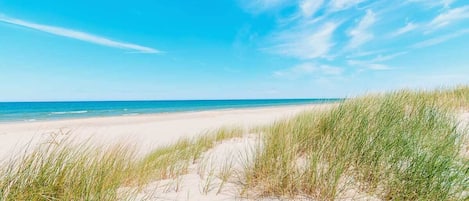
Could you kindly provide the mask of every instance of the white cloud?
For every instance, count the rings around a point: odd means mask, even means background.
[[[334,32],[337,27],[336,23],[329,22],[314,30],[309,29],[301,30],[293,30],[281,33],[274,37],[274,42],[279,45],[275,45],[267,50],[271,52],[288,56],[296,57],[302,59],[311,59],[321,57],[326,57],[330,49],[333,45],[332,38]]]
[[[332,11],[335,11],[347,9],[360,3],[366,1],[364,0],[332,0],[329,5]]]
[[[464,6],[457,8],[451,9],[445,12],[440,14],[431,21],[428,26],[430,30],[440,28],[448,25],[449,24],[459,20],[469,19],[469,6]]]
[[[442,3],[445,8],[449,8],[450,6],[454,1],[455,0],[441,0],[441,5]]]
[[[381,49],[379,50],[362,51],[358,51],[352,52],[352,53],[345,56],[347,58],[353,58],[364,57],[372,55],[376,55],[387,51],[385,49]]]
[[[383,64],[368,64],[365,66],[369,69],[374,70],[391,70],[392,68],[387,65]]]
[[[259,13],[267,11],[273,9],[277,8],[289,2],[288,0],[239,0],[240,3],[242,8],[247,11],[253,13]]]
[[[406,26],[400,28],[391,34],[392,37],[395,37],[406,33],[414,30],[419,27],[415,24],[411,22],[410,22],[406,24]]]
[[[322,76],[326,75],[333,76],[337,76],[342,74],[343,73],[343,69],[341,68],[327,65],[317,64],[310,62],[305,62],[288,69],[282,70],[280,71],[276,71],[272,74],[276,77],[295,79],[295,78],[314,75]]]
[[[387,61],[404,54],[407,54],[407,52],[399,52],[391,54],[387,55],[383,55],[385,56],[381,55],[381,54],[370,60],[370,62],[374,63],[376,62],[380,62]]]
[[[390,60],[404,54],[407,54],[407,52],[398,52],[393,54],[385,55],[381,55],[381,54],[369,60],[348,60],[347,62],[349,65],[368,69],[373,70],[388,70],[393,69],[389,66],[384,64],[382,64],[382,62]]]
[[[135,44],[115,41],[104,37],[99,36],[84,32],[74,30],[60,27],[34,23],[14,18],[7,17],[3,15],[0,15],[0,22],[2,22],[20,26],[40,31],[56,35],[74,39],[105,46],[116,48],[131,50],[136,51],[140,53],[162,53],[161,51],[156,49]]]
[[[391,70],[392,68],[387,65],[379,63],[373,63],[372,61],[368,61],[352,60],[348,60],[347,62],[349,65],[358,67],[365,68],[371,70]]]
[[[426,6],[431,7],[441,6],[445,8],[449,8],[451,5],[455,0],[407,0],[407,2],[414,3],[420,3]]]
[[[321,65],[320,68],[320,70],[323,74],[328,75],[341,75],[343,73],[343,69],[338,67],[336,67],[325,65]]]
[[[356,48],[360,46],[366,42],[371,40],[375,36],[371,33],[370,33],[368,29],[377,21],[376,16],[374,12],[370,10],[367,10],[365,15],[361,20],[356,27],[349,31],[348,35],[352,38],[351,39],[348,45],[348,48]]]
[[[314,15],[320,8],[324,1],[325,0],[302,0],[299,4],[299,6],[301,10],[302,15],[307,18],[308,18]]]
[[[413,48],[422,48],[431,46],[439,44],[449,40],[456,37],[463,36],[461,35],[469,34],[469,29],[465,29],[454,33],[449,34],[440,36],[430,39],[412,45]]]

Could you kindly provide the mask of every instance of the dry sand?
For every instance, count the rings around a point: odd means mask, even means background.
[[[72,135],[75,141],[86,140],[91,140],[92,142],[110,144],[124,141],[130,143],[136,143],[141,147],[143,151],[147,151],[161,145],[165,145],[175,141],[183,137],[191,137],[212,129],[216,129],[225,126],[233,126],[248,127],[270,123],[276,120],[294,115],[308,109],[329,107],[331,105],[300,105],[296,106],[285,106],[243,109],[221,110],[194,112],[173,113],[131,116],[105,117],[49,121],[35,122],[27,122],[5,123],[0,123],[0,159],[10,156],[25,147],[25,145],[43,142],[53,134],[67,134]]]

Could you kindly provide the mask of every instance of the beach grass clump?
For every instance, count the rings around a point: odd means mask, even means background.
[[[242,136],[244,130],[236,128],[221,128],[201,135],[192,139],[182,139],[175,143],[155,150],[149,154],[142,156],[137,155],[136,146],[119,144],[111,146],[95,146],[88,141],[80,143],[73,143],[74,139],[66,137],[56,141],[57,137],[52,137],[52,141],[41,144],[31,150],[26,149],[24,154],[13,158],[0,166],[0,200],[109,200],[133,200],[145,185],[152,181],[167,179],[174,179],[187,173],[188,166],[198,159],[202,153],[213,147],[218,142],[228,139]]]
[[[462,85],[462,86],[455,87],[454,89],[448,89],[442,88],[438,90],[436,90],[430,93],[426,92],[414,92],[419,94],[416,95],[425,95],[430,99],[436,99],[439,105],[443,105],[448,108],[457,109],[455,110],[461,109],[465,110],[469,109],[469,86],[465,85],[467,86]]]
[[[321,200],[333,200],[339,197],[351,199],[358,194],[387,200],[469,200],[469,160],[458,153],[463,134],[467,133],[467,129],[458,129],[453,109],[468,108],[469,87],[461,87],[454,90],[429,92],[415,92],[407,90],[346,100],[328,111],[306,112],[293,119],[278,122],[264,130],[263,140],[253,161],[246,167],[243,185],[257,196],[264,197],[293,197],[304,196]]]
[[[31,150],[26,150],[25,154],[9,161],[0,169],[0,200],[115,200],[119,199],[124,200],[129,199],[133,196],[133,192],[129,192],[119,191],[119,188],[128,183],[134,174],[135,164],[134,165],[135,152],[132,146],[117,145],[109,147],[104,147],[90,146],[89,143],[72,144],[70,139],[65,139],[58,142],[42,144]]]
[[[169,179],[174,179],[182,175],[187,174],[189,166],[195,163],[200,158],[201,154],[214,147],[218,143],[224,140],[233,138],[240,137],[244,134],[244,130],[240,128],[221,128],[216,130],[207,132],[194,138],[183,138],[179,140],[174,144],[156,149],[142,159],[140,163],[140,170],[144,172],[142,175],[146,175],[148,179],[154,180]]]

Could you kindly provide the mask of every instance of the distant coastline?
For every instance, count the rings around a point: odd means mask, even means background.
[[[235,109],[265,107],[328,103],[332,103],[344,100],[339,98],[327,98],[323,99],[247,99],[225,100],[171,100],[149,101],[75,101],[53,102],[0,102],[0,123],[5,122],[29,122],[53,120],[72,119],[99,117],[122,116],[130,116],[148,114],[183,112],[204,111],[226,109]]]

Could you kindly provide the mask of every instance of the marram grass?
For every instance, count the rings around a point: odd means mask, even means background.
[[[135,153],[131,147],[121,145],[117,145],[106,148],[101,148],[87,145],[86,143],[75,145],[66,140],[60,141],[62,142],[42,144],[23,156],[13,159],[0,169],[0,200],[113,200],[130,198],[132,192],[118,192],[119,187],[126,184],[133,174],[134,170],[133,158],[135,157]]]
[[[347,100],[330,110],[323,112],[306,112],[290,120],[278,122],[265,129],[264,139],[251,165],[246,168],[244,181],[245,189],[256,189],[251,191],[258,196],[263,197],[277,196],[294,198],[300,196],[324,200],[333,200],[344,196],[345,192],[352,187],[368,196],[385,200],[469,200],[469,160],[458,153],[464,132],[467,136],[467,129],[458,129],[454,112],[469,107],[469,87],[461,87],[454,90],[444,90],[432,92],[422,92],[402,91],[379,95],[373,95]],[[346,200],[354,197],[345,197]]]
[[[117,144],[110,147],[103,147],[93,146],[86,142],[74,145],[73,139],[66,137],[60,140],[41,144],[32,150],[26,149],[25,154],[14,158],[0,166],[0,201],[15,200],[126,200],[134,200],[142,186],[151,181],[170,178],[174,179],[186,173],[188,166],[196,160],[202,153],[215,146],[217,142],[227,139],[241,136],[244,130],[236,128],[221,128],[192,139],[181,139],[175,144],[159,148],[144,156],[136,156],[135,146]]]
[[[243,136],[243,129],[237,128],[222,128],[217,130],[208,132],[203,135],[191,139],[183,138],[174,144],[169,146],[158,148],[147,155],[139,162],[140,169],[147,178],[151,180],[158,179],[158,180],[165,179],[175,179],[178,177],[187,173],[189,165],[194,164],[198,158],[205,152],[216,145],[215,144],[224,140]]]

